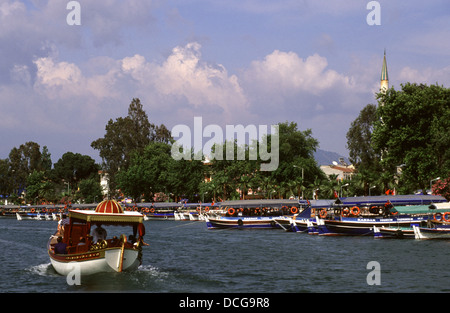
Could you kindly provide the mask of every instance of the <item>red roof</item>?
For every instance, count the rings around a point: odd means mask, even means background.
[[[124,213],[123,209],[119,203],[117,201],[113,200],[104,200],[98,204],[95,210],[95,212],[100,213]]]
[[[331,168],[342,171],[342,172],[347,173],[353,173],[354,171],[354,169],[352,168],[343,167],[339,166],[331,166]]]

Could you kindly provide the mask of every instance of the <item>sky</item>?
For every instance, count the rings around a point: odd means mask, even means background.
[[[376,104],[375,94],[379,89],[383,54],[386,49],[390,85],[399,91],[401,83],[412,82],[450,86],[450,2],[446,0],[415,1],[380,0],[378,10],[365,0],[166,0],[79,0],[79,11],[67,6],[69,0],[0,0],[0,158],[7,158],[12,148],[31,141],[47,147],[54,163],[66,152],[82,153],[100,161],[98,151],[91,148],[91,142],[104,136],[107,120],[125,117],[132,98],[140,98],[151,123],[163,124],[170,130],[177,125],[187,125],[193,128],[194,117],[202,117],[203,125],[216,124],[225,129],[225,125],[271,125],[283,122],[296,122],[299,130],[311,129],[321,149],[348,156],[346,134],[352,122],[368,103]],[[81,25],[68,25],[67,16],[79,13]],[[378,17],[379,25],[368,23],[368,15]]]

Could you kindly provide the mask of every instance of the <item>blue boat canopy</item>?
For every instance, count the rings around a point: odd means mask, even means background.
[[[390,203],[395,206],[414,205],[429,205],[435,203],[448,202],[445,198],[439,195],[387,195],[385,196],[376,196],[358,197],[354,197],[340,198],[335,201],[335,205],[340,206],[362,206],[383,205],[387,203]]]

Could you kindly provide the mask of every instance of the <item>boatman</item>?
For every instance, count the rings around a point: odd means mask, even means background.
[[[105,229],[101,227],[101,224],[97,224],[97,228],[93,230],[91,234],[93,237],[93,243],[97,243],[98,242],[106,239],[107,235],[107,233]]]

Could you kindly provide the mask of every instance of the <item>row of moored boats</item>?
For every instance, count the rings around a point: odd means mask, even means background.
[[[140,212],[145,220],[204,221],[209,229],[223,228],[236,229],[280,229],[291,232],[307,233],[312,235],[329,236],[349,235],[358,236],[372,236],[379,238],[450,239],[450,204],[444,197],[436,195],[391,195],[387,196],[357,197],[340,198],[332,200],[294,200],[282,199],[225,201],[220,203],[150,203],[122,204],[124,212]],[[42,206],[31,207],[18,207],[0,208],[3,216],[14,216],[18,219],[45,220],[57,220],[61,214],[67,214],[67,206]],[[85,210],[92,210],[97,204],[74,205],[68,209]]]

